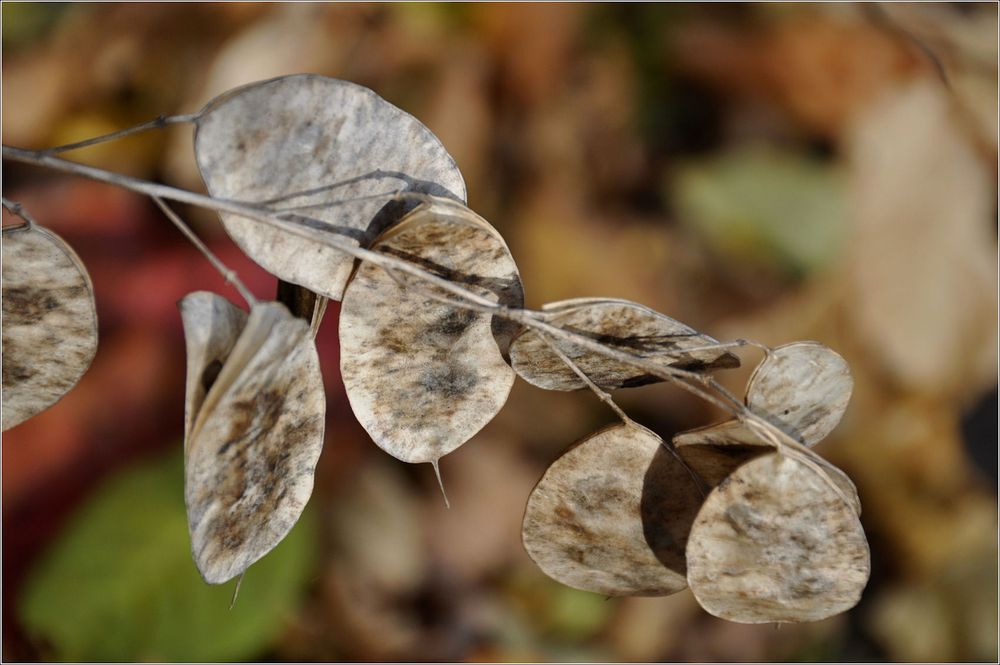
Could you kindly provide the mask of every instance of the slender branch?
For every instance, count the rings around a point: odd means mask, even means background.
[[[143,180],[66,160],[42,152],[2,146],[3,158],[23,163],[45,167],[107,183],[150,196],[177,201],[204,208],[236,215],[280,229],[290,234],[334,248],[363,261],[367,261],[387,271],[407,274],[458,298],[450,304],[493,314],[577,345],[587,350],[638,368],[654,376],[668,381],[716,405],[742,420],[754,422],[762,430],[770,432],[772,445],[775,437],[787,446],[802,446],[778,427],[754,414],[733,395],[721,387],[713,378],[694,372],[662,365],[641,356],[607,346],[585,335],[550,324],[545,313],[500,305],[486,297],[427,271],[412,263],[396,257],[356,246],[353,241],[337,234],[322,221],[297,215],[290,217],[252,204],[213,197]],[[386,199],[432,201],[458,206],[457,202],[414,193],[398,193]],[[722,394],[723,401],[693,384],[699,384]]]
[[[540,337],[545,344],[574,372],[597,397],[614,411],[625,424],[630,425],[636,424],[614,401],[610,394],[605,391],[595,384],[579,365],[567,356],[547,335],[541,334]]]
[[[12,214],[23,220],[24,224],[13,225],[3,229],[5,233],[22,230],[31,230],[36,224],[35,220],[31,217],[19,202],[15,202],[10,200],[5,197],[0,197],[2,200],[2,206]]]
[[[226,266],[190,228],[185,222],[158,197],[152,195],[152,199],[161,210],[174,224],[199,250],[225,279],[230,284],[237,290],[251,308],[257,303],[256,299],[238,277],[234,271]]]
[[[197,121],[201,113],[192,114],[171,116],[161,115],[154,119],[131,127],[81,141],[45,149],[39,152],[48,155],[52,155],[84,148],[90,146],[123,138],[150,130],[159,129],[171,124]]]

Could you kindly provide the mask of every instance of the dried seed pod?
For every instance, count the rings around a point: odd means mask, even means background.
[[[255,304],[241,332],[227,352],[224,345],[232,340],[232,328],[239,318],[215,297],[199,293],[186,297],[181,303],[186,335],[189,339],[189,368],[198,374],[188,377],[188,409],[195,413],[185,443],[185,494],[194,560],[205,581],[216,585],[239,575],[281,541],[300,516],[312,491],[314,470],[323,444],[325,398],[318,360],[308,323],[291,315],[284,306],[277,303]],[[208,371],[220,358],[223,364],[214,381],[204,381],[212,372]],[[206,390],[199,404],[199,383]]]
[[[329,302],[329,298],[322,296],[307,288],[279,279],[275,300],[285,305],[293,315],[309,322],[313,338],[317,334]]]
[[[698,602],[712,615],[742,623],[816,621],[847,610],[857,603],[870,575],[870,552],[858,515],[844,502],[820,473],[788,456],[770,454],[745,463],[710,494],[695,519],[687,545],[688,582]]]
[[[214,384],[246,323],[247,313],[221,296],[210,292],[201,291],[188,294],[178,303],[184,327],[187,360],[185,406],[185,447],[189,441],[192,426],[208,392]]]
[[[377,444],[392,455],[406,462],[433,462],[468,440],[496,415],[506,400],[515,376],[501,353],[512,333],[506,321],[492,321],[491,315],[440,302],[440,297],[456,297],[401,274],[392,274],[366,261],[360,265],[345,292],[340,319],[341,370],[348,397],[356,417]],[[373,250],[404,259],[494,301],[514,307],[523,305],[523,293],[517,268],[503,239],[490,225],[463,206],[443,201],[434,201],[415,210],[374,244]]]
[[[420,122],[366,88],[350,82],[309,74],[280,77],[231,90],[208,103],[198,118],[195,145],[198,167],[212,196],[258,203],[275,210],[296,211],[324,224],[332,233],[366,247],[386,228],[400,219],[414,204],[390,200],[392,191],[408,191],[465,200],[465,185],[457,166],[433,133]],[[281,279],[304,286],[331,299],[340,300],[355,260],[337,250],[231,214],[220,213],[227,232],[252,259]]]
[[[680,433],[673,438],[676,451],[689,467],[711,487],[715,487],[744,463],[773,451],[774,447],[762,440],[738,420],[732,420]],[[839,487],[857,514],[861,515],[861,506],[856,487],[845,473],[817,455],[815,460]]]
[[[59,236],[35,224],[27,227],[19,226],[3,230],[2,268],[3,356],[2,388],[2,430],[12,428],[51,406],[76,385],[89,366],[96,352],[98,338],[97,319],[92,284],[86,269],[76,254]]]
[[[523,524],[523,543],[529,555],[545,573],[563,584],[611,596],[630,595],[669,595],[686,587],[685,545],[691,525],[703,498],[692,477],[655,433],[636,425],[623,424],[605,428],[575,445],[550,466],[529,497]]]
[[[746,402],[748,407],[797,436],[807,445],[813,445],[827,436],[838,424],[851,397],[853,382],[848,364],[841,356],[826,346],[816,342],[805,341],[787,344],[770,350],[751,376],[747,387]]]
[[[748,407],[806,445],[813,445],[823,439],[838,423],[850,399],[853,383],[846,361],[828,347],[815,342],[796,342],[770,350],[755,370],[748,383],[745,400]],[[680,433],[673,440],[679,454],[710,486],[716,485],[741,464],[765,453],[771,447],[737,419]],[[829,473],[860,511],[860,502],[853,484],[842,471],[836,470]]]
[[[736,419],[680,433],[674,436],[673,441],[678,455],[711,487],[715,487],[739,466],[749,460],[772,451],[773,447],[766,444],[740,422]]]
[[[630,352],[670,367],[698,371],[739,366],[739,359],[734,355],[716,347],[718,341],[645,306],[625,300],[594,298],[579,298],[548,304],[542,308],[549,314],[549,322],[585,335],[610,347]],[[537,387],[549,390],[577,390],[587,386],[576,373],[553,351],[537,331],[527,328],[512,342],[510,354],[513,368],[523,378]],[[552,340],[562,351],[581,368],[595,384],[607,389],[645,385],[662,380],[633,366],[606,357],[566,341]]]

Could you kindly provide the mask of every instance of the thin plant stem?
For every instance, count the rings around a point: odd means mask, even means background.
[[[12,214],[21,219],[24,223],[8,227],[3,229],[4,232],[11,232],[23,230],[31,230],[37,225],[35,221],[19,202],[15,202],[10,200],[5,197],[0,197],[2,200],[2,206]]]
[[[171,209],[159,197],[151,196],[152,200],[196,248],[200,251],[222,276],[230,284],[237,290],[250,307],[256,305],[258,301],[238,277],[236,273],[222,262],[176,213]]]
[[[598,398],[613,410],[626,425],[634,426],[636,424],[618,405],[613,399],[610,394],[595,384],[576,362],[571,359],[546,335],[540,335],[542,340],[585,384]]]
[[[719,385],[713,378],[694,372],[661,365],[640,356],[607,346],[587,336],[551,324],[544,313],[502,305],[400,258],[356,246],[353,242],[327,229],[322,221],[300,216],[289,217],[252,204],[208,196],[148,181],[61,159],[45,152],[27,150],[4,145],[1,152],[5,159],[47,168],[111,184],[149,196],[162,198],[236,215],[280,229],[290,234],[334,248],[363,261],[367,261],[385,270],[409,275],[455,296],[457,300],[449,302],[455,306],[487,312],[580,346],[587,350],[641,369],[716,405],[741,420],[754,422],[758,427],[786,445],[801,445],[778,427],[754,414],[738,399]],[[452,206],[465,211],[462,203],[410,192],[393,195],[395,200],[414,200]],[[718,391],[724,399],[714,396],[694,383]]]
[[[192,114],[169,116],[161,115],[149,121],[127,128],[81,141],[45,149],[39,152],[48,155],[52,155],[84,148],[94,145],[119,139],[154,129],[160,129],[169,125],[197,121],[201,113]]]
[[[561,351],[549,337],[542,333],[541,338],[549,347],[568,367],[574,371],[577,375],[597,397],[615,411],[625,425],[633,427],[638,426],[613,399],[610,394],[596,385],[578,364]],[[671,443],[661,440],[661,444],[687,472],[694,482],[703,498],[707,496],[707,486],[704,481],[687,463],[679,454]]]

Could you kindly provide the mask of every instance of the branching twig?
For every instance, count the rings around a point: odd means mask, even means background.
[[[27,212],[20,203],[12,201],[3,196],[2,198],[2,204],[5,209],[22,220],[24,224],[13,225],[2,230],[5,232],[12,232],[22,230],[31,230],[36,224],[33,218]]]
[[[634,426],[636,424],[614,401],[611,395],[595,384],[576,362],[571,359],[545,334],[539,335],[542,340],[585,384],[598,398],[612,409],[626,425]]]
[[[257,303],[256,299],[238,277],[234,271],[226,266],[198,237],[183,220],[158,197],[152,195],[152,199],[161,210],[174,224],[199,250],[224,278],[229,283],[236,289],[247,303],[251,307]]]
[[[154,119],[131,127],[81,141],[45,149],[39,152],[48,155],[53,155],[123,138],[150,130],[163,128],[169,125],[196,121],[200,117],[200,113],[171,116],[161,115]]]
[[[456,297],[445,301],[455,306],[489,313],[534,329],[551,337],[569,342],[590,351],[635,367],[675,385],[717,406],[743,421],[756,425],[751,429],[770,445],[786,445],[816,456],[775,425],[751,412],[740,400],[726,390],[713,378],[699,373],[663,365],[638,355],[608,346],[590,337],[552,324],[545,313],[498,304],[488,298],[400,258],[357,246],[352,240],[338,234],[323,221],[299,215],[288,216],[254,204],[218,198],[143,180],[55,157],[47,151],[35,151],[3,146],[3,158],[27,164],[45,167],[107,183],[156,198],[167,199],[242,217],[280,229],[290,234],[337,249],[360,260],[369,262],[393,274],[406,274]],[[387,200],[414,200],[426,202],[432,200],[430,196],[409,192],[392,194]],[[461,207],[460,203],[434,197],[434,202]],[[722,399],[711,394],[709,390],[717,391]],[[760,345],[744,340],[738,341],[745,344]],[[173,116],[185,120],[191,120],[186,116]]]

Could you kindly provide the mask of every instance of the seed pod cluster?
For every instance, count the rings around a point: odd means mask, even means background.
[[[527,551],[547,574],[571,586],[608,595],[666,595],[690,586],[697,600],[710,614],[741,623],[816,621],[856,605],[870,575],[870,555],[860,519],[860,502],[850,478],[804,446],[817,443],[841,419],[853,386],[845,361],[833,351],[815,342],[800,342],[769,350],[749,381],[746,402],[752,412],[774,421],[775,441],[762,436],[760,427],[735,420],[678,434],[671,447],[650,431],[628,424],[601,431],[571,448],[550,467],[530,496],[522,530]],[[704,485],[698,486],[686,472],[694,472]]]
[[[548,304],[539,312],[524,311],[524,289],[512,254],[498,231],[465,205],[466,188],[456,163],[422,123],[359,85],[315,75],[294,75],[244,86],[213,99],[196,117],[195,157],[210,194],[280,217],[281,227],[226,212],[220,216],[226,230],[247,255],[281,280],[277,302],[250,302],[249,313],[213,293],[193,292],[179,302],[187,346],[185,418],[185,494],[194,560],[205,581],[216,584],[238,577],[282,540],[298,519],[312,491],[314,471],[324,443],[325,397],[314,337],[328,299],[340,300],[341,371],[351,408],[376,445],[402,461],[433,463],[469,440],[503,408],[516,375],[545,390],[569,391],[589,388],[617,409],[607,392],[685,376],[706,379],[707,373],[740,365],[729,345],[637,303],[611,298],[582,298]],[[844,359],[820,343],[798,342],[766,351],[734,420],[677,434],[670,442],[629,419],[588,436],[552,463],[527,500],[522,536],[526,551],[546,574],[570,586],[610,595],[669,595],[690,586],[701,606],[716,616],[747,623],[816,620],[854,606],[869,577],[869,556],[856,489],[848,477],[809,449],[836,427],[849,401],[853,382]],[[33,228],[4,232],[4,429],[51,405],[79,379],[96,349],[96,320],[89,278],[71,250],[51,233]]]

